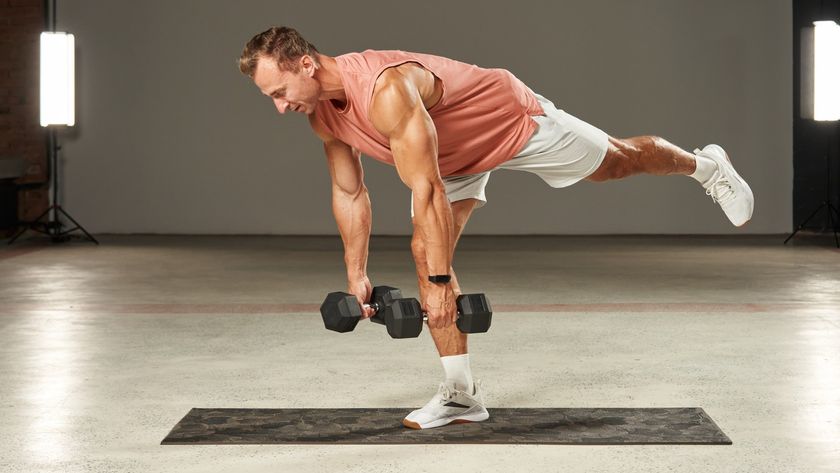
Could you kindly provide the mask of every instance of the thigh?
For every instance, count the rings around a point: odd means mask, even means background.
[[[453,247],[456,244],[462,232],[474,209],[479,201],[476,199],[470,198],[451,203],[454,224],[455,226]]]
[[[512,159],[501,164],[499,168],[530,172],[537,175],[552,187],[559,188],[569,186],[589,176],[600,166],[609,146],[609,136],[602,130],[560,109],[556,109],[551,102],[540,100],[546,115],[531,117],[538,123],[538,129],[520,153]]]

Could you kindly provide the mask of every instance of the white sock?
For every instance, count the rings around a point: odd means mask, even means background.
[[[472,395],[473,387],[473,381],[469,363],[469,354],[446,356],[440,358],[445,372],[445,379],[455,382],[456,389],[462,390]]]
[[[710,158],[699,155],[695,155],[696,165],[695,173],[688,175],[704,185],[712,178],[717,168],[716,162]]]

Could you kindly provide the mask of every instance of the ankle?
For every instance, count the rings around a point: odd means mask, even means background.
[[[711,159],[701,155],[695,155],[695,160],[696,166],[695,171],[688,176],[691,177],[704,185],[712,178],[717,168],[717,163]]]
[[[444,356],[440,358],[444,369],[445,379],[453,383],[456,389],[472,393],[474,385],[469,362],[469,354],[461,354],[463,355]]]

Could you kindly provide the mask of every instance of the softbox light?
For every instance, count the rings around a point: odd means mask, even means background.
[[[803,28],[801,32],[801,110],[800,117],[820,121],[833,121],[840,120],[840,25],[833,21],[815,21],[813,27]]]
[[[40,85],[40,126],[60,125],[73,126],[75,122],[75,90],[74,77],[75,71],[74,60],[74,35],[61,32],[42,32],[40,39]]]

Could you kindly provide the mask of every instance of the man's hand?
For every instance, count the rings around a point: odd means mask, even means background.
[[[362,309],[362,319],[368,318],[374,315],[374,310],[370,307],[365,305],[370,299],[372,291],[372,286],[367,275],[360,278],[348,281],[348,293],[355,295]]]
[[[456,322],[457,312],[455,301],[455,295],[451,284],[428,284],[426,289],[421,296],[421,306],[428,316],[428,324],[430,328],[444,328]]]

